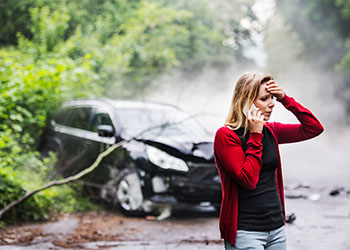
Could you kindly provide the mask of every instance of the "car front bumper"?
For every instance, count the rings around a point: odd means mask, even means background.
[[[215,165],[211,164],[191,166],[190,171],[181,175],[172,173],[170,174],[166,174],[144,175],[143,189],[145,198],[156,203],[164,203],[175,204],[180,202],[183,203],[197,204],[205,202],[216,205],[221,203],[221,186],[219,177]]]

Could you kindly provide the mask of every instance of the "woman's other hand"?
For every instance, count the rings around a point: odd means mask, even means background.
[[[266,90],[278,100],[282,100],[283,99],[285,94],[284,93],[283,89],[273,80],[268,80],[270,81],[266,82]]]
[[[262,115],[262,112],[258,109],[253,109],[255,110],[250,109],[247,114],[248,124],[248,128],[250,132],[255,132],[262,133],[264,122],[264,115]]]

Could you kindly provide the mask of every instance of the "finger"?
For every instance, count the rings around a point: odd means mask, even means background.
[[[252,111],[250,108],[247,112],[247,118],[248,120],[252,118]]]
[[[256,117],[257,116],[257,112],[260,110],[256,109],[251,109],[251,111],[252,117]]]
[[[274,96],[283,94],[284,92],[280,90],[275,90],[277,91],[270,91],[269,93],[273,95]]]
[[[268,86],[267,85],[266,89],[271,89],[282,88],[277,84],[272,84]]]
[[[253,116],[255,113],[256,109],[251,108],[247,111],[250,112]]]
[[[262,112],[258,110],[256,110],[252,111],[251,121],[252,120],[253,121],[260,120],[261,115],[262,117]]]
[[[264,117],[264,114],[263,116],[262,111],[258,110],[256,114],[256,119],[259,120]]]
[[[279,89],[276,89],[274,90],[267,91],[271,94],[276,94],[284,92],[283,91]]]
[[[267,91],[271,93],[274,92],[282,92],[283,91],[281,87],[277,86],[279,87],[275,87],[267,88]]]
[[[267,88],[280,87],[280,85],[276,83],[275,83],[268,85]]]

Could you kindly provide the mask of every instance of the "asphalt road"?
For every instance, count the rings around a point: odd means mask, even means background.
[[[149,218],[128,218],[118,212],[108,211],[99,211],[83,213],[68,214],[60,216],[51,221],[7,227],[0,230],[0,250],[59,249],[119,249],[151,250],[178,249],[185,250],[214,249],[224,249],[223,242],[219,237],[218,224],[218,214],[211,208],[204,209],[193,208],[175,210],[170,218],[160,221],[153,220]],[[307,184],[300,187],[293,185],[286,188],[286,198],[287,214],[294,213],[297,219],[291,224],[287,224],[287,244],[289,250],[320,250],[324,249],[341,250],[350,249],[350,189],[345,188],[336,196],[328,195],[332,187],[311,187]]]

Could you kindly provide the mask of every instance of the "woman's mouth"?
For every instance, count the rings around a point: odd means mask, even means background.
[[[272,112],[273,111],[269,112],[265,112],[264,115],[265,118],[270,119]]]

